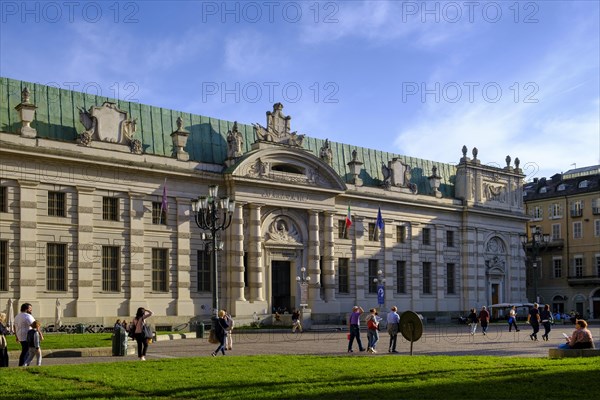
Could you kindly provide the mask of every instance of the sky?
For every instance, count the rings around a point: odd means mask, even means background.
[[[0,76],[152,105],[241,123],[266,125],[266,114],[276,101],[284,104],[284,114],[292,116],[291,130],[313,137],[450,164],[459,163],[463,144],[471,151],[476,146],[481,163],[504,167],[506,157],[519,158],[527,180],[550,176],[577,167],[600,164],[600,13],[599,1],[162,1],[110,1],[1,2],[0,49]]]

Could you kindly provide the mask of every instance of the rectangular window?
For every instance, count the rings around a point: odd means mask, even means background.
[[[533,218],[536,219],[542,219],[542,211],[541,207],[537,206],[536,206],[533,211]]]
[[[102,290],[108,292],[119,292],[119,282],[120,248],[117,246],[102,246]]]
[[[399,294],[406,294],[406,261],[397,261],[396,270],[396,292]]]
[[[592,213],[595,215],[600,215],[600,198],[597,198],[592,200]]]
[[[447,247],[455,247],[454,238],[454,231],[449,231],[451,230],[447,231],[446,240],[447,238]]]
[[[550,216],[553,218],[559,218],[562,216],[560,204],[556,203],[553,203],[550,207]]]
[[[562,259],[553,259],[553,266],[554,274],[554,278],[561,278],[562,276]]]
[[[152,290],[156,292],[167,292],[168,283],[167,274],[167,253],[167,249],[153,248],[152,251]]]
[[[423,270],[422,281],[422,293],[425,294],[430,294],[432,293],[431,282],[431,262],[423,262],[422,266]]]
[[[581,201],[574,201],[571,205],[571,216],[574,217],[578,217],[582,216],[583,204],[583,202]]]
[[[406,239],[406,227],[403,225],[398,225],[400,226],[396,226],[396,239],[397,243],[405,243]]]
[[[375,223],[369,223],[368,226],[368,233],[369,235],[368,240],[371,241],[379,241],[379,229],[377,228]]]
[[[583,259],[582,257],[578,257],[574,259],[575,267],[575,277],[579,278],[583,277]]]
[[[423,228],[422,233],[422,244],[425,245],[430,245],[431,243],[431,229],[429,228]]]
[[[338,293],[349,293],[349,258],[338,258]]]
[[[8,291],[8,241],[0,241],[0,292]]]
[[[103,197],[103,220],[114,221],[118,221],[119,211],[119,199],[114,197]]]
[[[52,191],[48,191],[48,216],[65,217],[65,193]]]
[[[552,227],[552,233],[551,240],[557,240],[561,239],[561,225],[559,224],[553,224]]]
[[[595,258],[596,266],[596,276],[600,277],[600,256],[597,255]]]
[[[0,212],[4,212],[3,213],[7,212],[8,207],[7,192],[7,187],[3,186],[0,186]]]
[[[573,225],[573,238],[575,239],[582,238],[582,223],[580,222],[574,222]]]
[[[210,253],[207,251],[199,250],[197,254],[198,258],[198,292],[211,292],[211,266]]]
[[[594,223],[594,233],[595,237],[600,237],[600,220],[595,220]]]
[[[344,219],[342,220],[338,220],[338,237],[342,239],[349,239],[349,228],[346,228],[346,220]]]
[[[368,281],[369,293],[377,293],[377,283],[373,280],[378,278],[377,270],[378,272],[378,260],[374,259],[369,259],[368,262]]]
[[[167,215],[166,211],[162,206],[162,202],[152,202],[152,224],[157,225],[167,225]]]
[[[446,278],[447,294],[455,294],[455,264],[453,263],[448,263],[446,266]]]
[[[66,244],[56,243],[48,243],[47,246],[46,269],[47,275],[46,279],[47,291],[66,291]]]

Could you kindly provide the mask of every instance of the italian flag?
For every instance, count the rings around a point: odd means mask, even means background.
[[[348,204],[348,210],[345,222],[345,226],[347,230],[352,224],[351,215],[351,213],[350,206]]]

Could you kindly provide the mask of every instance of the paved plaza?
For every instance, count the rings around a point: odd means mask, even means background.
[[[547,357],[549,348],[555,348],[564,341],[562,332],[569,334],[574,330],[574,325],[558,325],[554,327],[547,342],[541,340],[541,332],[538,336],[540,341],[530,341],[531,328],[523,323],[520,332],[508,332],[507,324],[492,324],[486,336],[481,333],[480,327],[474,337],[470,334],[467,325],[439,325],[431,324],[426,326],[422,338],[413,344],[413,355],[457,355],[468,356],[485,355],[515,357]],[[265,331],[234,331],[234,340],[233,351],[226,351],[228,357],[268,354],[313,355],[329,355],[355,357],[371,357],[388,356],[401,357],[410,356],[410,343],[399,335],[397,350],[399,354],[388,354],[389,337],[387,332],[380,332],[380,340],[377,346],[377,355],[358,351],[358,346],[354,342],[354,353],[347,353],[347,330],[333,327],[323,327],[316,331],[306,331],[301,334],[283,330]],[[203,339],[196,339],[194,333],[186,334],[187,338],[169,340],[165,335],[149,346],[147,359],[151,360],[188,357],[210,357],[211,352],[218,346],[207,342],[208,331]],[[93,356],[91,352],[81,351],[82,356],[74,357],[56,357],[50,354],[43,359],[43,365],[53,365],[127,361],[137,360],[135,353],[120,357],[109,356],[110,349],[105,349]],[[594,325],[590,327],[597,344],[600,336],[600,326]],[[18,352],[11,352],[10,366],[17,366]],[[365,329],[361,329],[361,338],[365,348],[367,342]],[[129,340],[129,346],[136,346],[135,342]],[[65,350],[61,354],[76,353]]]

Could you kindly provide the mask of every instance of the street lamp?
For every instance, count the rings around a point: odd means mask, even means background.
[[[531,241],[528,240],[528,236],[525,234],[520,235],[520,239],[524,250],[527,254],[528,250],[531,249],[532,256],[531,260],[531,264],[533,268],[534,299],[535,302],[539,302],[537,290],[538,270],[538,266],[537,262],[540,253],[540,249],[545,249],[548,245],[550,241],[550,234],[543,234],[539,227],[535,227],[532,233],[531,237]]]
[[[310,276],[307,276],[306,269],[305,267],[301,267],[300,271],[301,275],[297,276],[296,280],[300,285],[300,305],[303,309],[308,306],[308,285],[310,282]]]
[[[373,279],[373,281],[377,286],[377,296],[378,300],[379,308],[382,309],[385,302],[385,285],[386,281],[382,270],[378,270],[377,275],[378,277]]]
[[[210,185],[208,197],[204,196],[200,196],[196,201],[192,201],[192,208],[197,226],[203,230],[209,231],[209,235],[202,234],[202,240],[211,240],[209,249],[212,253],[212,303],[213,313],[212,317],[215,324],[219,309],[218,284],[218,273],[217,269],[218,261],[218,251],[223,249],[223,243],[217,240],[217,232],[223,231],[229,227],[235,207],[235,202],[225,196],[220,198],[218,196],[218,185]]]

